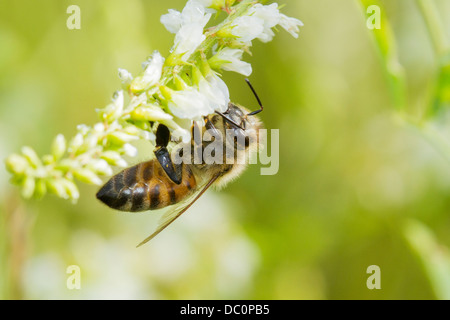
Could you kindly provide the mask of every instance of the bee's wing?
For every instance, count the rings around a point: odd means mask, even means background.
[[[181,203],[176,209],[166,212],[160,219],[158,222],[158,225],[156,229],[152,234],[137,245],[137,247],[141,246],[151,240],[169,225],[176,219],[189,209],[192,204],[201,197],[204,192],[210,187],[219,176],[220,175],[216,175],[209,180],[206,184],[202,186],[186,200]]]

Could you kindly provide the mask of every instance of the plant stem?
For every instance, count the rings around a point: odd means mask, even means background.
[[[416,0],[418,6],[424,19],[428,32],[431,38],[432,43],[436,54],[438,58],[442,57],[450,48],[449,42],[445,34],[443,26],[437,9],[435,3],[431,0]]]

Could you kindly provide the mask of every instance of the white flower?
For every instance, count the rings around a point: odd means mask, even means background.
[[[255,4],[249,11],[248,15],[259,18],[263,21],[263,31],[256,37],[263,42],[268,42],[272,40],[275,34],[271,29],[279,23],[280,19],[280,14],[278,8],[278,4],[274,3],[266,6],[261,4]]]
[[[234,36],[238,37],[240,42],[246,43],[251,41],[260,36],[264,31],[264,21],[260,18],[252,16],[242,16],[235,19],[232,25],[232,29],[231,31]]]
[[[125,84],[129,84],[133,79],[133,75],[132,77],[131,73],[124,69],[120,68],[118,69],[118,73],[120,80]]]
[[[123,111],[124,103],[124,95],[123,90],[118,90],[120,91],[116,91],[113,96],[112,101],[113,108],[119,112],[119,113]]]
[[[202,31],[208,22],[211,16],[211,13],[207,13],[204,5],[197,0],[189,0],[181,13],[175,10],[169,10],[169,13],[162,16],[161,21],[169,32],[176,33],[174,46],[176,54],[183,54],[182,60],[186,61],[190,56],[205,39],[206,38]]]
[[[184,119],[194,119],[211,114],[215,111],[210,107],[209,102],[206,97],[197,90],[191,87],[189,87],[184,90],[171,92],[171,99],[168,104],[169,109],[176,117]]]
[[[208,3],[207,1],[195,0],[189,0],[181,13],[177,10],[169,9],[169,13],[162,16],[160,20],[169,32],[173,33],[177,33],[182,27],[190,24],[194,24],[201,25],[202,29],[207,23],[211,17],[211,13],[207,13],[205,8]]]
[[[201,1],[197,0],[189,0],[183,10],[181,14],[182,25],[192,24],[192,23],[201,25],[204,27],[208,22],[211,16],[211,13],[207,13],[204,5]]]
[[[161,16],[160,21],[166,28],[169,32],[176,34],[178,31],[181,27],[181,14],[179,11],[172,9],[168,9],[169,13]]]
[[[282,27],[293,36],[293,37],[298,38],[299,26],[303,26],[303,23],[299,20],[295,18],[289,17],[283,14],[280,14],[280,20],[279,25]]]
[[[145,68],[143,78],[143,80],[148,84],[146,85],[150,87],[157,83],[160,80],[162,72],[162,68],[164,63],[164,59],[158,51],[154,51],[148,63]]]
[[[245,76],[249,76],[252,72],[252,68],[250,64],[241,60],[244,52],[242,49],[238,49],[224,48],[215,55],[212,59],[219,62],[220,66],[223,70],[232,71],[239,73]]]
[[[272,40],[275,34],[272,29],[279,24],[282,27],[292,35],[297,38],[298,36],[299,28],[298,27],[304,24],[298,19],[288,17],[285,15],[280,13],[278,7],[278,3],[273,3],[270,5],[264,5],[257,3],[249,9],[246,15],[236,18],[232,25],[232,34],[238,37],[241,42],[247,43],[257,38],[263,42],[268,42]]]
[[[127,156],[134,157],[137,155],[137,148],[132,145],[128,143],[127,143],[123,145],[123,148],[124,152]]]
[[[222,79],[220,79],[216,74],[212,73],[205,78],[201,79],[198,85],[199,91],[202,95],[206,97],[212,110],[217,111],[223,112],[227,110],[230,100],[229,95],[229,91],[227,86]]]
[[[198,3],[202,5],[202,6],[206,8],[211,6],[214,2],[218,2],[215,0],[197,0]]]
[[[172,135],[175,140],[180,140],[180,138],[183,143],[188,143],[191,139],[191,135],[189,131],[180,127],[179,127],[172,132]]]
[[[112,170],[108,163],[103,159],[91,159],[87,167],[90,169],[92,169],[95,173],[103,175],[107,175],[109,176],[113,174]]]
[[[122,90],[115,92],[112,99],[112,102],[103,109],[99,110],[97,110],[99,113],[103,121],[107,120],[109,122],[114,121],[119,118],[122,114],[124,106],[124,95]],[[85,135],[89,130],[89,128],[85,126],[86,127],[81,127],[80,126],[79,131],[84,133]]]
[[[191,140],[190,128],[192,124],[192,121],[187,119],[177,119],[177,123],[173,120],[169,120],[161,121],[159,122],[162,123],[172,130],[172,137],[176,140],[182,140],[182,142],[187,143]]]
[[[177,33],[175,39],[175,53],[180,54],[184,53],[182,60],[187,61],[190,56],[205,39],[207,37],[203,33],[203,26],[196,24],[189,24],[182,27]]]

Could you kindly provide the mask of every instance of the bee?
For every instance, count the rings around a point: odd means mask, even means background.
[[[204,125],[201,129],[195,121],[192,130],[192,140],[187,144],[179,143],[170,154],[167,148],[170,140],[170,131],[165,125],[159,124],[156,131],[156,146],[154,151],[155,157],[149,161],[143,162],[126,169],[115,175],[100,189],[96,195],[97,199],[112,208],[123,211],[135,212],[159,209],[173,205],[173,209],[165,213],[160,220],[154,232],[137,246],[141,246],[151,240],[187,210],[193,203],[199,199],[210,186],[222,187],[230,181],[238,177],[245,169],[249,158],[258,150],[258,132],[262,127],[262,123],[255,115],[264,110],[261,101],[247,78],[247,83],[255,96],[260,108],[252,112],[241,106],[230,102],[226,111],[222,113],[217,111],[213,114],[204,117]],[[196,153],[203,153],[208,147],[212,147],[213,143],[221,145],[225,151],[217,156],[213,150],[209,157],[203,157],[200,161],[196,161]],[[172,161],[183,157],[189,161]],[[183,154],[187,148],[189,154]],[[201,138],[208,135],[210,139]]]

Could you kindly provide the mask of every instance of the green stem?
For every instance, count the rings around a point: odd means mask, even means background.
[[[429,35],[430,35],[435,52],[438,58],[445,54],[449,49],[450,45],[448,40],[445,34],[443,25],[442,24],[440,16],[435,4],[432,0],[416,0],[418,6],[424,19]]]

